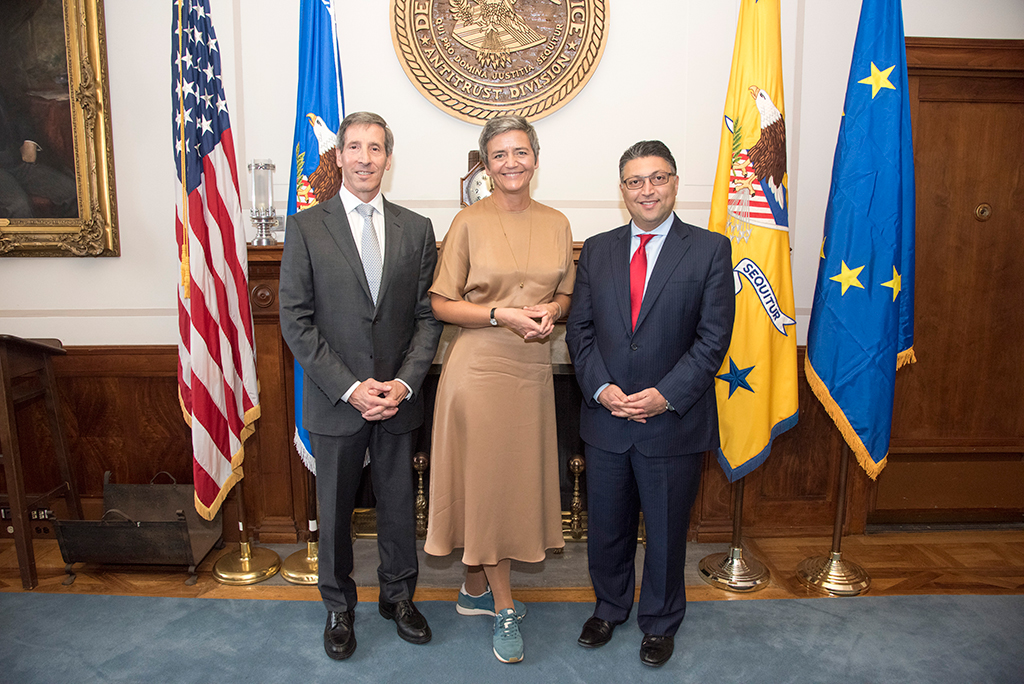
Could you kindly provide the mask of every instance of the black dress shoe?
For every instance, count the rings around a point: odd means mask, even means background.
[[[608,643],[611,638],[615,625],[595,616],[590,618],[585,622],[580,636],[578,639],[578,644],[586,648],[596,648]]]
[[[429,626],[425,618],[419,611],[411,600],[407,599],[394,603],[390,603],[381,598],[379,602],[379,614],[386,619],[394,620],[397,626],[397,633],[402,639],[415,644],[424,644],[430,641],[432,636]]]
[[[643,664],[655,667],[661,666],[671,658],[674,648],[674,638],[670,635],[665,636],[649,634],[645,634],[641,644],[640,655],[640,659]]]
[[[324,633],[324,646],[327,654],[331,659],[342,660],[351,656],[356,648],[357,643],[354,633],[354,610],[342,612],[329,611]]]

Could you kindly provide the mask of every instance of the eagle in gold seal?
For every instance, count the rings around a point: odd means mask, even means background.
[[[510,53],[539,45],[544,42],[544,38],[518,16],[514,7],[518,0],[472,0],[449,0],[449,6],[458,19],[452,33],[458,41],[467,47],[476,51],[476,56],[481,65],[497,69],[511,65]]]

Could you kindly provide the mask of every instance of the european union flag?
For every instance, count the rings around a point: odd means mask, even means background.
[[[341,175],[335,157],[337,131],[344,114],[342,81],[335,15],[334,0],[300,0],[300,19],[298,93],[287,214],[292,214],[333,197],[341,186]],[[315,473],[308,432],[302,427],[302,403],[304,374],[297,361],[294,366],[296,436],[295,445],[306,466]]]
[[[805,366],[809,382],[870,477],[874,478],[884,468],[889,447],[896,370],[913,360],[913,306],[915,206],[913,155],[905,46],[901,7],[899,0],[863,0],[835,159],[810,325]]]

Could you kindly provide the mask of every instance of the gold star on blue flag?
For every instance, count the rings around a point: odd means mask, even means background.
[[[863,0],[837,146],[825,222],[823,244],[809,327],[805,368],[811,388],[827,410],[869,476],[873,478],[884,468],[889,448],[896,369],[915,360],[913,342],[915,193],[909,93],[901,6],[899,0]]]

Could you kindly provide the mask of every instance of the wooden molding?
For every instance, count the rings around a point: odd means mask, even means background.
[[[998,40],[922,37],[908,37],[906,39],[907,65],[910,72],[950,70],[960,72],[992,72],[988,75],[1006,74],[1011,76],[1024,71],[1024,40]]]

